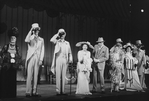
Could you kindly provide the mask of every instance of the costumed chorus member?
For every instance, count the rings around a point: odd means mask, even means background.
[[[16,79],[16,76],[17,68],[19,68],[19,64],[21,63],[21,57],[19,53],[19,48],[16,43],[17,42],[18,34],[19,36],[18,31],[19,30],[15,27],[11,28],[13,29],[8,30],[8,34],[9,40],[10,40],[8,44],[4,45],[0,53],[0,54],[2,61],[0,72],[0,98],[11,98],[16,97],[16,81],[17,83]]]
[[[30,96],[39,97],[42,96],[37,93],[37,86],[38,76],[39,70],[39,66],[42,65],[43,60],[44,56],[44,39],[42,38],[38,35],[40,31],[40,28],[38,23],[34,23],[33,22],[32,27],[27,35],[25,39],[25,43],[26,41],[28,45],[28,48],[26,60],[25,67],[27,71],[27,75],[26,88],[26,97],[32,97]]]
[[[78,56],[77,70],[78,76],[77,83],[76,94],[77,94],[91,95],[92,94],[89,89],[90,76],[90,72],[92,72],[92,70],[91,65],[93,60],[92,60],[90,51],[86,50],[88,49],[88,46],[92,48],[95,48],[89,43],[91,42],[79,42],[75,45],[78,47],[82,46],[82,50],[78,51],[78,55],[77,58]]]
[[[118,48],[118,53],[119,55],[118,56],[120,60],[119,61],[121,63],[121,74],[120,74],[120,83],[119,83],[119,89],[122,90],[124,89],[124,65],[123,65],[123,62],[124,62],[124,50],[123,50],[123,47],[122,44],[123,42],[121,38],[118,38],[116,39],[116,44],[110,49],[110,59],[109,60],[113,60],[113,57],[112,57],[112,59],[111,59],[111,56],[113,56],[113,55],[111,55],[111,54],[113,54],[113,52],[115,53],[115,48]],[[111,62],[111,66],[113,71],[113,67],[114,66],[113,63],[115,63],[116,62],[110,61]],[[113,76],[111,75],[112,78],[111,79],[112,81],[114,81],[112,80]],[[117,50],[117,49],[116,50]],[[116,52],[117,53],[117,52]],[[113,83],[112,84],[113,84]],[[112,89],[111,90],[112,90]]]
[[[123,58],[121,54],[121,49],[120,51],[119,45],[115,45],[115,47],[113,51],[113,52],[110,53],[110,60],[112,69],[110,70],[111,78],[111,92],[115,91],[118,92],[120,88],[121,75],[123,68]]]
[[[97,92],[97,73],[99,73],[98,77],[100,80],[100,89],[103,94],[105,92],[105,88],[104,85],[105,87],[104,78],[105,63],[109,58],[109,48],[106,46],[104,44],[105,41],[104,41],[103,37],[99,37],[98,39],[99,40],[95,42],[99,43],[94,46],[93,54],[94,54],[93,58],[95,65],[93,68],[93,90],[91,91],[96,92]]]
[[[134,58],[132,54],[133,48],[133,47],[131,43],[126,43],[128,44],[124,45],[124,48],[126,52],[124,60],[125,75],[125,89],[128,91],[140,91],[144,92],[143,91],[141,84],[139,80],[139,78],[137,70],[138,67],[137,66],[138,61],[135,57]]]
[[[50,41],[55,44],[55,48],[53,58],[51,69],[51,72],[54,74],[56,74],[56,91],[57,95],[66,95],[64,88],[65,88],[65,80],[66,72],[68,65],[68,64],[73,62],[72,58],[72,54],[70,44],[69,42],[65,40],[66,34],[66,33],[64,29],[59,29],[57,34],[56,34],[52,37]]]
[[[142,87],[144,90],[147,89],[145,82],[145,72],[146,62],[145,51],[141,49],[143,46],[141,40],[137,40],[135,45],[136,47],[133,52],[134,53],[136,58],[137,58],[138,61],[137,68],[138,73],[140,82]]]

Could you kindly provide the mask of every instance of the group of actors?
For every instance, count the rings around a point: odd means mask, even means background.
[[[78,51],[77,58],[78,58],[77,67],[77,79],[76,94],[81,94],[90,95],[94,92],[98,92],[98,77],[100,81],[100,88],[101,92],[105,93],[104,73],[106,61],[110,60],[110,64],[111,68],[110,70],[111,80],[111,92],[118,92],[121,87],[121,82],[124,82],[124,86],[123,89],[131,91],[142,91],[142,92],[146,89],[144,72],[146,63],[145,51],[141,49],[142,45],[141,40],[137,40],[135,45],[128,43],[123,46],[122,41],[119,37],[116,41],[116,44],[110,49],[104,45],[104,41],[103,37],[99,37],[95,46],[92,46],[90,42],[86,42],[84,41],[76,43],[76,47],[81,47],[82,49]],[[10,42],[2,48],[0,55],[2,59],[1,58],[0,77],[0,97],[16,97],[16,71],[19,66],[20,61],[21,57],[19,53],[19,49],[16,43],[18,35],[18,28],[14,27],[8,31],[8,35],[10,40]],[[28,46],[27,54],[25,63],[25,67],[27,76],[26,83],[26,97],[40,97],[41,95],[37,93],[38,78],[39,68],[43,63],[45,49],[44,44],[44,39],[39,36],[40,28],[38,23],[33,23],[31,28],[25,39]],[[57,33],[49,41],[55,44],[52,63],[50,70],[56,77],[56,91],[57,95],[66,95],[65,88],[66,72],[69,64],[73,62],[71,47],[69,42],[65,40],[66,34],[65,29],[59,29]],[[93,88],[91,93],[89,86],[90,76],[90,72],[93,72]],[[92,48],[92,53],[87,49]]]

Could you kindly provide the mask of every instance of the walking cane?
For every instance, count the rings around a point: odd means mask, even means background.
[[[72,73],[73,69],[73,65],[71,63],[70,66],[69,71],[71,75],[70,78],[71,76],[70,81],[70,94],[71,96],[71,92],[72,80],[72,75],[73,71]]]
[[[70,86],[70,93],[71,95],[72,87],[72,80],[76,78],[73,77],[73,73],[75,73],[75,70],[73,66],[73,63],[69,63],[69,67],[68,65],[69,68],[68,68],[70,75],[69,79],[67,76],[66,78],[68,82],[69,80]]]

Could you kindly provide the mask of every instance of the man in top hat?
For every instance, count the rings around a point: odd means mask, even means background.
[[[55,47],[53,59],[51,69],[52,73],[55,74],[56,72],[56,89],[57,95],[66,95],[64,90],[65,86],[65,79],[67,67],[70,62],[71,64],[73,60],[72,59],[72,55],[71,48],[69,42],[65,40],[66,33],[64,29],[59,29],[57,34],[56,34],[49,40],[56,45],[55,46]]]
[[[104,45],[104,42],[103,37],[99,37],[97,43],[99,43],[94,46],[93,55],[94,53],[93,59],[96,65],[95,66],[94,68],[93,66],[93,92],[97,92],[97,73],[99,73],[99,77],[98,77],[100,80],[100,84],[101,92],[104,92],[105,91],[104,84],[104,77],[105,63],[109,58],[109,49],[108,47]]]
[[[136,49],[134,49],[133,54],[134,52],[136,59],[137,57],[138,62],[137,67],[139,78],[141,85],[143,89],[146,89],[145,78],[145,73],[144,75],[146,63],[145,51],[141,49],[143,46],[141,40],[137,40],[136,43]]]
[[[38,36],[40,29],[39,25],[37,24],[39,23],[34,23],[33,22],[32,27],[29,32],[25,39],[25,42],[29,43],[28,44],[28,48],[26,60],[25,66],[27,71],[27,75],[26,88],[26,97],[30,97],[33,96],[37,97],[41,96],[37,93],[37,88],[38,74],[40,65],[42,65],[42,63],[44,56],[44,39]]]

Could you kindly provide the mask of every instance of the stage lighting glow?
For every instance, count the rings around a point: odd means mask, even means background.
[[[141,12],[144,12],[144,9],[141,9]]]
[[[131,6],[131,5],[132,4],[128,5]]]

